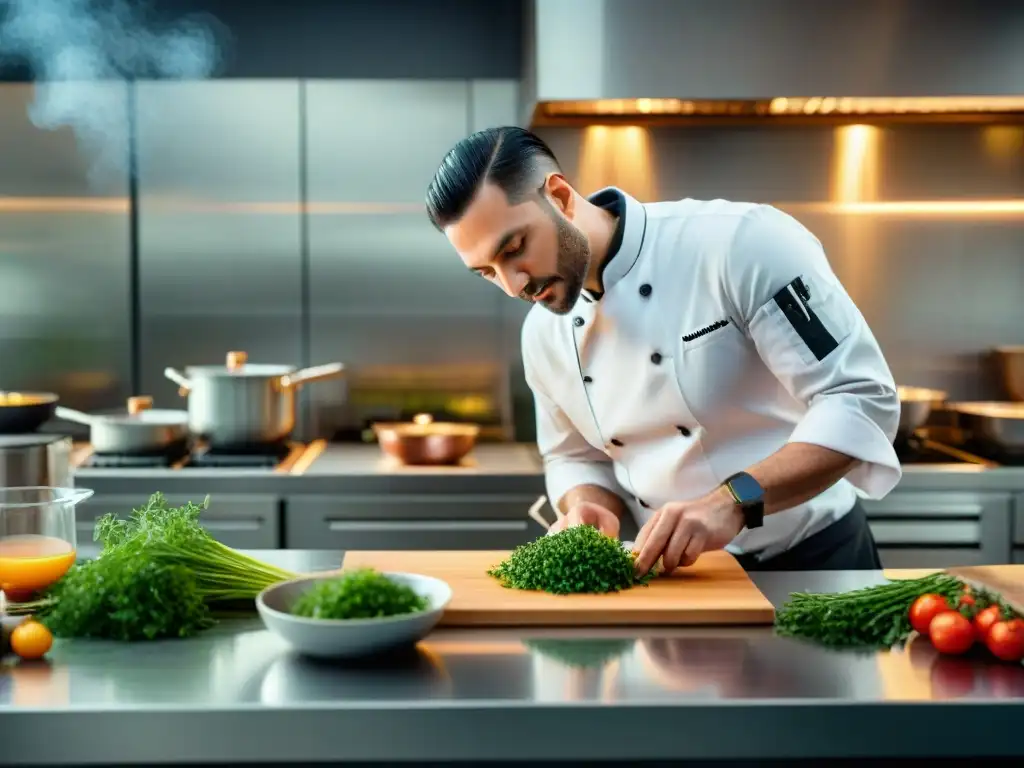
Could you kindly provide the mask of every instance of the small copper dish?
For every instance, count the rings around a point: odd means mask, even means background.
[[[457,465],[474,448],[480,429],[478,425],[447,422],[435,422],[429,414],[416,414],[411,422],[378,423],[371,426],[383,451],[405,465]]]

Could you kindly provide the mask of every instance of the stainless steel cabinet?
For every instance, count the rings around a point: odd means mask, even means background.
[[[143,82],[138,85],[139,242],[141,325],[141,370],[143,389],[165,407],[180,405],[175,386],[162,377],[164,366],[222,362],[228,349],[247,350],[251,362],[300,364],[302,348],[302,294],[299,82],[223,80],[203,82]]]
[[[434,496],[391,494],[387,495],[305,496],[287,498],[285,544],[293,549],[462,550],[509,549],[535,538],[543,533],[537,524],[525,516],[524,511],[535,500],[535,496],[454,494]]]
[[[475,118],[488,124],[501,118],[502,85],[467,81],[314,81],[306,85],[306,112],[311,338],[313,360],[343,360],[361,369],[387,365],[411,366],[500,362],[499,303],[504,297],[493,286],[469,273],[444,237],[431,226],[424,209],[424,193],[444,154],[471,129]],[[308,388],[315,433],[328,433],[346,418],[337,406],[344,397],[344,384],[327,383]],[[471,93],[478,94],[477,109],[470,109]],[[512,98],[506,84],[503,95]]]
[[[55,117],[53,108],[66,96],[62,85],[0,84],[0,199],[0,389],[33,389],[59,392],[65,405],[88,410],[114,406],[130,393],[131,359],[129,303],[128,92],[126,84],[114,82],[87,82],[73,84],[77,133],[65,124],[63,110],[51,128],[38,127],[29,116],[32,111],[45,120]]]
[[[871,528],[879,547],[884,567],[943,567],[961,565],[1008,563],[1011,559],[1010,544],[1012,498],[1009,493],[967,492],[905,492],[895,491],[881,501],[863,501]]]
[[[276,549],[280,547],[281,537],[280,504],[276,497],[257,495],[211,495],[210,506],[201,517],[202,525],[214,538],[230,547],[240,549]],[[141,502],[138,496],[111,495],[96,495],[77,509],[76,529],[80,549],[88,549],[92,543],[96,519],[109,512],[121,516],[126,516]],[[178,496],[167,494],[169,504],[178,505],[196,499],[196,495]]]
[[[1024,564],[1024,493],[1019,493],[1014,496],[1013,503],[1014,507],[1013,520],[1012,540],[1013,554],[1012,563]]]

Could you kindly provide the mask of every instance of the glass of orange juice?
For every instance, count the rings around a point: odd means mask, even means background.
[[[76,540],[75,507],[93,495],[93,490],[55,487],[16,487],[0,489],[0,607],[7,600],[22,602],[55,583],[69,570],[76,557]]]

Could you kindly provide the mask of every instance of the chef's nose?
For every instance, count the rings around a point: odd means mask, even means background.
[[[505,293],[511,297],[518,297],[529,283],[529,277],[526,273],[519,270],[506,268],[508,267],[499,266],[496,271],[501,286]]]

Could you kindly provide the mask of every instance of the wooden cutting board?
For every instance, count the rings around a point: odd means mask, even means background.
[[[1015,610],[1024,615],[1024,565],[988,565],[984,566],[965,566],[942,569],[889,569],[884,572],[885,578],[892,580],[918,578],[942,571],[978,588],[999,594]]]
[[[704,553],[694,566],[677,569],[673,575],[656,577],[648,586],[602,595],[573,595],[559,596],[504,588],[486,572],[511,553],[502,551],[351,551],[346,554],[342,568],[371,567],[379,570],[417,573],[442,579],[452,587],[453,597],[440,623],[444,626],[581,626],[771,624],[775,618],[773,606],[756,587],[733,556],[723,551]]]

